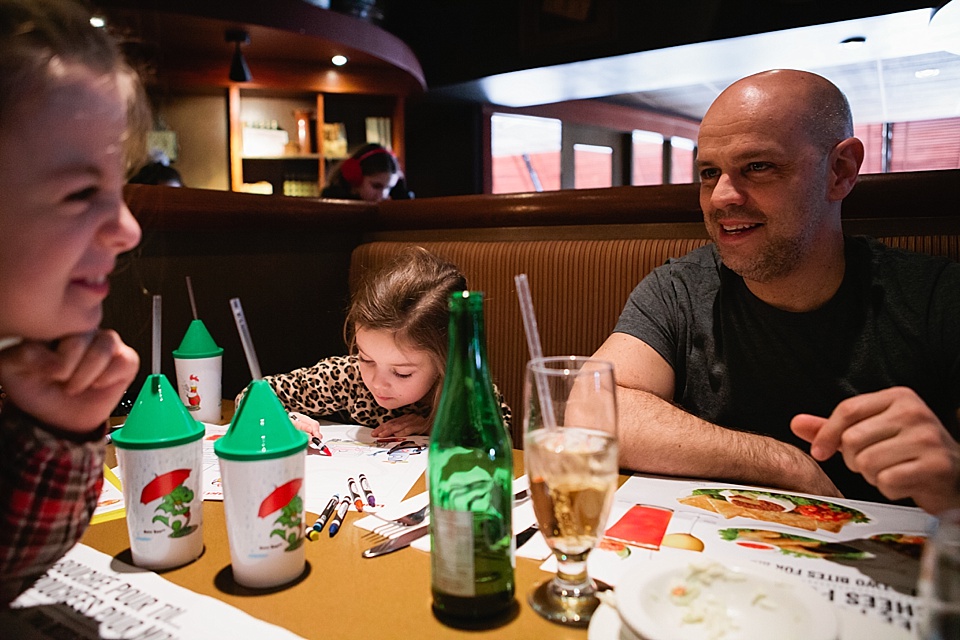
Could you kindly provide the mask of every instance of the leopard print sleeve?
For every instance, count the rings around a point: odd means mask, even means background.
[[[349,408],[351,391],[355,384],[349,379],[354,376],[355,368],[350,366],[349,357],[343,356],[335,356],[320,361],[312,366],[292,371],[288,373],[265,377],[286,409],[316,416],[330,415]]]
[[[511,432],[512,416],[512,411],[498,387],[494,383],[494,390],[500,406],[504,424],[508,432]]]

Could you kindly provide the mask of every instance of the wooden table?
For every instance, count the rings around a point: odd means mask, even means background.
[[[543,620],[526,602],[527,594],[541,581],[551,576],[538,568],[540,562],[518,557],[516,564],[516,607],[510,617],[479,629],[458,629],[441,623],[432,613],[429,554],[410,548],[374,559],[364,559],[360,553],[380,539],[351,523],[361,515],[350,511],[340,532],[332,540],[325,531],[319,540],[306,543],[307,572],[299,582],[272,592],[254,591],[235,584],[230,576],[230,558],[222,501],[204,501],[204,552],[198,560],[184,567],[163,572],[162,577],[190,590],[217,598],[258,618],[285,628],[306,638],[515,638],[586,639],[586,630],[565,627]],[[128,535],[124,518],[91,526],[81,542],[130,563]],[[518,475],[523,472],[522,451],[515,451],[515,468]],[[408,495],[414,495],[426,490],[422,475]],[[317,515],[308,513],[305,521],[313,523]]]

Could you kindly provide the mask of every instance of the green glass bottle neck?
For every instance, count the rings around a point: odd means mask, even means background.
[[[452,295],[450,303],[449,342],[447,374],[453,374],[481,380],[489,378],[485,340],[482,292],[460,292]]]
[[[434,447],[463,447],[485,451],[509,449],[509,441],[488,367],[484,335],[483,294],[478,292],[459,292],[451,295],[449,306],[449,350],[441,398],[435,416],[432,440]]]

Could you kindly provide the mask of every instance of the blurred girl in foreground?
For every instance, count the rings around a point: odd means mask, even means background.
[[[139,81],[106,33],[89,25],[90,14],[71,0],[0,0],[0,313],[0,482],[0,608],[4,608],[76,543],[86,527],[97,500],[102,479],[105,422],[138,370],[139,358],[114,332],[99,329],[102,305],[117,256],[138,244],[141,230],[121,197],[130,164],[141,161],[148,119]]]
[[[449,297],[452,293],[466,289],[466,280],[456,267],[420,247],[411,247],[401,253],[390,263],[367,277],[354,294],[345,324],[345,337],[351,355],[325,358],[313,366],[266,378],[300,429],[319,437],[319,424],[309,416],[336,416],[373,429],[373,437],[402,436],[429,432],[443,379],[448,348]],[[509,428],[511,411],[500,397],[504,420]]]

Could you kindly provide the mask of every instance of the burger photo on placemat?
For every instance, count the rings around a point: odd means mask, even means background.
[[[717,513],[726,518],[743,517],[797,528],[809,531],[824,530],[836,534],[848,523],[867,523],[871,520],[861,511],[823,500],[796,495],[744,489],[694,489],[690,496],[677,499],[682,504]]]
[[[871,553],[845,544],[764,529],[736,528],[727,528],[718,531],[719,536],[723,539],[751,549],[776,549],[779,553],[791,556],[830,559],[860,560],[875,557]]]

